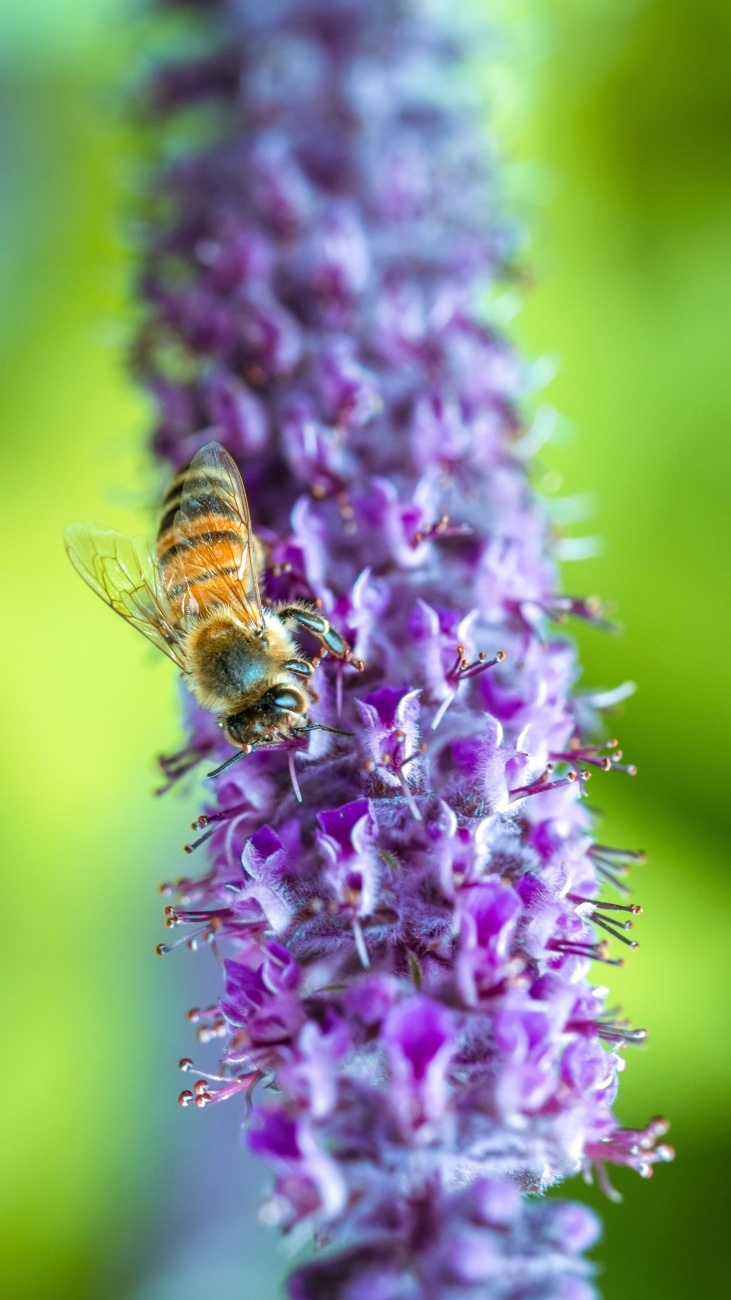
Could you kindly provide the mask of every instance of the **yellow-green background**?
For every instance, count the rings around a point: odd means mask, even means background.
[[[10,1297],[147,1300],[273,1297],[282,1262],[263,1230],[251,1228],[258,1176],[239,1152],[235,1113],[179,1111],[176,1059],[193,1045],[181,1013],[216,983],[206,954],[155,960],[152,946],[162,933],[155,883],[180,868],[190,804],[152,800],[152,755],[177,741],[172,673],[84,592],[62,555],[63,523],[88,516],[130,530],[144,525],[152,490],[143,450],[147,413],[125,378],[120,353],[130,261],[120,214],[128,206],[134,141],[122,126],[124,80],[144,55],[144,33],[121,0],[10,0],[0,15],[0,341],[2,345],[2,790],[5,796],[1,925],[2,1288]],[[731,717],[728,506],[731,436],[731,7],[719,0],[518,0],[507,4],[513,53],[498,77],[492,75],[513,203],[533,225],[532,288],[510,329],[531,354],[558,356],[562,366],[545,395],[568,419],[541,464],[564,477],[563,491],[595,493],[599,507],[585,529],[607,539],[599,558],[565,566],[566,587],[613,598],[626,627],[622,639],[581,634],[586,685],[607,687],[631,677],[641,689],[616,725],[639,778],[596,777],[591,794],[606,812],[606,841],[648,848],[650,862],[636,871],[641,947],[611,983],[636,1023],[652,1028],[649,1048],[629,1053],[618,1109],[627,1124],[667,1112],[679,1157],[647,1183],[619,1173],[624,1205],[606,1205],[601,1288],[607,1300],[728,1295],[726,1202],[729,1164],[729,738]]]

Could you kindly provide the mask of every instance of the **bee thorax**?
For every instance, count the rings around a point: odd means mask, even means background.
[[[217,711],[236,701],[257,697],[270,681],[272,674],[271,654],[266,640],[248,632],[235,622],[207,624],[196,629],[190,639],[188,655],[194,692],[204,706]]]

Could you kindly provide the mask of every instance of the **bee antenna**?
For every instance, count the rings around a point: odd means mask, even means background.
[[[226,760],[219,766],[205,775],[209,778],[214,778],[218,776],[243,757],[248,753],[252,752],[253,747],[248,747],[245,749],[240,749]]]
[[[312,722],[299,730],[303,731],[320,730],[334,734],[349,737],[353,737],[355,733],[350,731],[328,725]]]

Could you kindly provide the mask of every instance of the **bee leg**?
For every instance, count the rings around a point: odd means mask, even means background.
[[[284,663],[283,668],[297,676],[307,679],[311,678],[314,672],[314,665],[310,661],[304,660],[291,660]]]
[[[281,608],[276,611],[279,617],[285,622],[291,620],[316,637],[327,651],[336,658],[348,662],[356,663],[351,658],[351,649],[343,637],[334,629],[326,618],[318,611],[306,609],[294,605]]]

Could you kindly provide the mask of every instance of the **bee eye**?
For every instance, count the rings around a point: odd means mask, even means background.
[[[234,744],[239,744],[249,739],[249,732],[251,724],[251,719],[245,712],[243,713],[231,715],[225,719],[221,720],[220,724]]]

